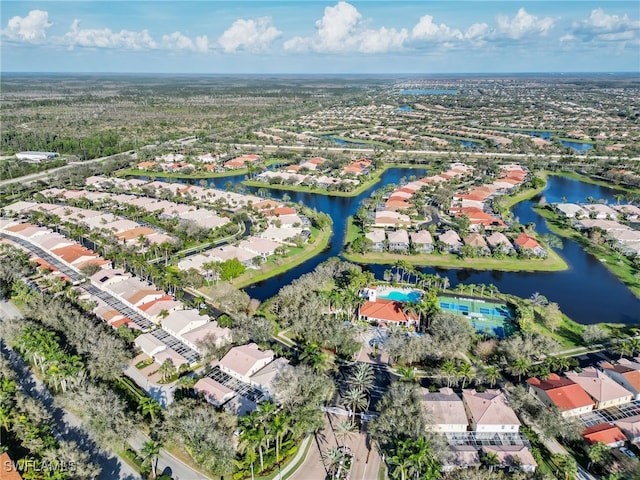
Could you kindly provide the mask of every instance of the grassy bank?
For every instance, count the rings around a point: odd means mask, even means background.
[[[313,242],[305,246],[292,248],[286,257],[279,259],[272,257],[257,270],[249,270],[231,282],[234,287],[243,288],[247,286],[267,279],[279,274],[283,273],[292,268],[297,266],[324,251],[328,244],[332,233],[331,228],[326,228],[322,231],[312,227],[312,232],[315,238]]]
[[[503,196],[503,205],[505,209],[509,210],[519,203],[530,199],[534,197],[540,193],[546,188],[547,184],[548,172],[540,172],[535,176],[544,180],[544,184],[537,188],[532,188],[520,191],[514,195]]]
[[[353,197],[359,195],[380,181],[381,176],[387,169],[396,168],[427,168],[426,164],[409,164],[389,163],[377,169],[372,173],[367,181],[361,184],[354,189],[348,192],[331,191],[324,189],[314,187],[295,185],[271,184],[253,180],[246,180],[242,182],[243,185],[253,187],[297,192],[310,193],[321,195],[340,197]]]
[[[544,218],[550,230],[563,237],[571,239],[577,242],[589,253],[596,257],[602,263],[621,281],[631,290],[636,297],[640,298],[640,278],[636,275],[639,273],[637,268],[633,264],[631,260],[615,251],[606,245],[595,245],[587,238],[575,230],[564,226],[562,219],[559,215],[546,208],[540,207],[534,207],[534,210]]]
[[[358,263],[387,264],[392,265],[399,261],[404,261],[410,264],[420,266],[434,266],[448,268],[469,268],[479,270],[518,271],[560,271],[565,270],[569,267],[564,260],[552,249],[548,249],[548,257],[544,259],[526,259],[510,258],[498,259],[490,257],[462,258],[454,254],[399,254],[383,252],[369,252],[365,254],[359,254],[343,252],[344,259]],[[349,243],[363,234],[355,224],[352,217],[348,217],[347,230],[345,237],[345,243]]]
[[[579,139],[564,137],[554,137],[555,140],[562,141],[575,143],[586,144],[595,145],[596,143],[595,141],[591,140]]]

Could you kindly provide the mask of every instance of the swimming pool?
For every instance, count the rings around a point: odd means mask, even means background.
[[[391,290],[379,295],[378,298],[386,300],[391,300],[403,302],[417,302],[420,300],[422,293],[416,290],[412,291]]]

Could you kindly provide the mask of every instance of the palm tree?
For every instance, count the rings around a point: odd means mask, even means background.
[[[522,375],[526,375],[529,371],[531,367],[531,362],[528,358],[520,356],[513,363],[510,367],[510,370],[513,375],[517,375],[520,383]]]
[[[356,425],[352,421],[348,420],[342,420],[337,426],[335,434],[338,440],[343,444],[348,440],[353,438],[357,434],[356,429]]]
[[[341,465],[345,458],[345,455],[342,449],[337,447],[334,447],[322,452],[322,457],[323,463],[324,463],[331,475],[332,479],[335,479],[337,475]]]
[[[155,420],[156,416],[160,414],[161,410],[160,404],[151,398],[147,397],[144,397],[139,400],[138,408],[143,416],[149,416],[152,422]]]
[[[441,368],[441,372],[447,380],[447,386],[451,388],[452,380],[456,374],[457,369],[455,364],[452,360],[448,360],[443,363]]]
[[[166,359],[161,365],[158,370],[162,377],[162,380],[165,381],[173,375],[175,374],[176,370],[176,369],[173,363],[170,359]]]
[[[500,371],[497,366],[493,365],[487,365],[483,370],[483,375],[493,389],[496,383],[501,377]]]
[[[151,440],[144,443],[140,453],[144,463],[149,462],[151,467],[151,477],[156,479],[157,464],[159,453],[160,453],[161,445],[160,443],[153,440]]]
[[[346,382],[352,387],[359,389],[367,393],[372,389],[375,383],[375,376],[371,364],[367,363],[358,363]]]
[[[500,460],[497,454],[493,452],[486,452],[483,456],[481,460],[483,464],[489,468],[490,472],[494,471],[495,466],[500,465]]]
[[[462,389],[464,389],[467,381],[471,381],[474,375],[473,367],[467,362],[463,362],[457,367],[456,374],[457,377],[462,379]]]
[[[284,436],[292,430],[292,423],[291,425],[292,418],[288,414],[284,412],[280,412],[274,416],[271,425],[271,429],[275,437],[276,461],[279,464],[279,448],[282,443]]]
[[[413,367],[408,366],[406,367],[401,367],[397,370],[401,377],[400,376],[400,381],[409,382],[416,382],[417,378],[416,379],[415,368]]]
[[[357,388],[352,388],[347,391],[343,398],[344,405],[351,410],[351,414],[355,416],[358,411],[364,411],[368,406],[368,401],[366,393],[362,390]]]

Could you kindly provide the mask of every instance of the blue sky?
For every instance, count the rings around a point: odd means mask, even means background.
[[[7,72],[133,72],[188,73],[457,73],[640,71],[640,8],[637,1],[537,1],[533,2],[445,1],[237,1],[2,1],[0,5],[1,33],[1,70]]]

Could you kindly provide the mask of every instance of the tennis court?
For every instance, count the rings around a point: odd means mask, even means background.
[[[501,338],[509,337],[515,330],[512,321],[514,317],[512,309],[504,303],[496,302],[489,300],[464,297],[442,296],[438,297],[440,309],[445,312],[453,313],[465,316],[478,333],[484,333]]]

